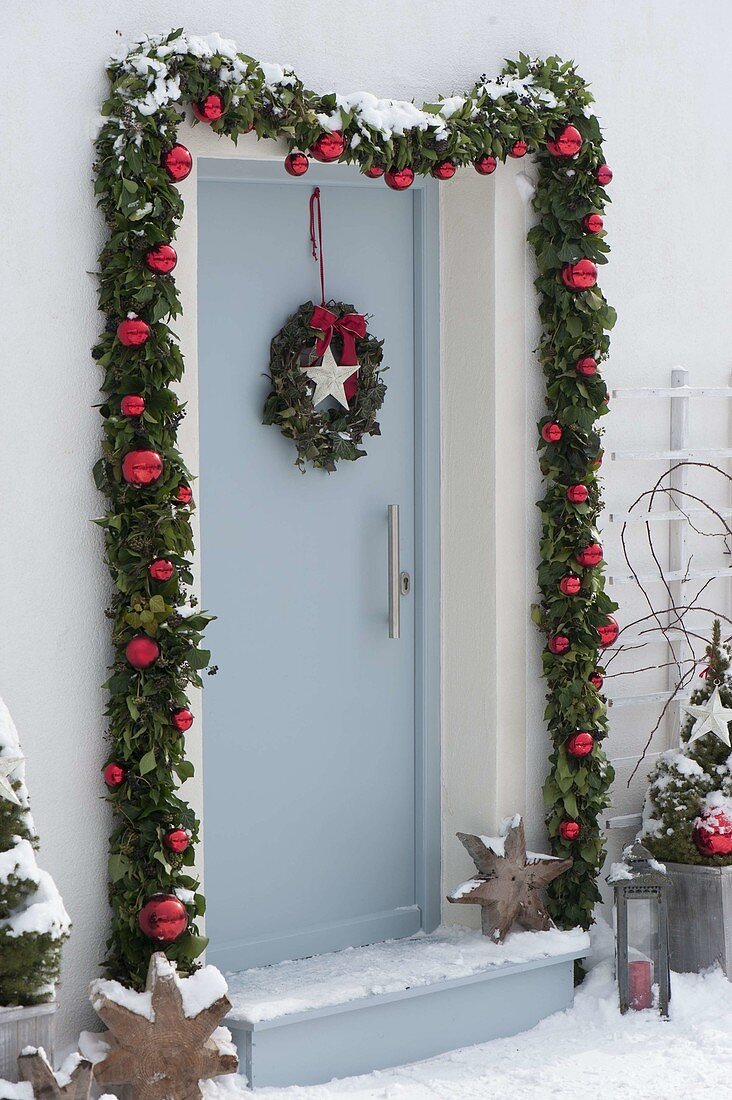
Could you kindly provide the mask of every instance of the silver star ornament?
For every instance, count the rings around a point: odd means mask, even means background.
[[[712,733],[721,741],[728,746],[730,746],[729,724],[732,720],[732,709],[724,707],[720,697],[719,687],[715,687],[712,695],[704,705],[682,705],[683,710],[695,719],[688,742],[690,744],[708,733]]]
[[[0,799],[4,799],[18,805],[22,805],[9,780],[10,775],[14,772],[23,761],[25,757],[0,757]]]
[[[322,358],[322,363],[302,368],[305,373],[315,382],[315,389],[312,400],[315,407],[329,396],[334,397],[336,401],[348,411],[349,407],[344,388],[344,382],[359,369],[358,365],[340,365],[336,363],[329,345]]]

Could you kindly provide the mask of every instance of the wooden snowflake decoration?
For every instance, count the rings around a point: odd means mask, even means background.
[[[547,930],[553,926],[542,897],[542,889],[572,866],[572,861],[531,854],[527,857],[524,828],[521,817],[510,819],[500,838],[485,838],[471,834],[457,833],[458,838],[474,860],[478,873],[476,877],[461,885],[447,900],[452,903],[481,905],[482,933],[497,942],[502,942],[514,923],[531,930]]]
[[[68,1073],[63,1072],[65,1067],[58,1073],[54,1073],[42,1049],[22,1053],[18,1058],[18,1068],[20,1080],[31,1083],[34,1097],[38,1100],[88,1100],[92,1081],[92,1062],[77,1056],[76,1063]]]
[[[181,985],[196,981],[197,975],[179,982],[174,965],[159,951],[150,960],[145,994],[136,994],[111,981],[92,983],[92,1004],[109,1031],[103,1038],[109,1045],[109,1052],[94,1068],[95,1079],[101,1086],[130,1084],[134,1100],[202,1100],[199,1081],[237,1071],[239,1059],[223,1038],[213,1034],[232,1005],[224,992],[212,1002],[190,1015],[186,1014]],[[119,1001],[126,1001],[139,1009],[135,1012]],[[205,968],[217,974],[214,968]]]

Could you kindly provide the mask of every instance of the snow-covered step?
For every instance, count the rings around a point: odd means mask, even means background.
[[[574,961],[589,954],[589,937],[580,930],[512,933],[501,946],[475,932],[455,926],[424,934],[227,975],[232,1009],[226,1020],[239,1050],[241,1069],[253,1087],[315,1084],[431,1057],[453,1049],[525,1031],[547,1016],[572,1005]]]

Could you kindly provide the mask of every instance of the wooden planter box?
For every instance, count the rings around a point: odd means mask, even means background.
[[[26,1046],[43,1047],[52,1066],[54,1055],[54,1029],[56,1001],[38,1005],[23,1007],[0,1007],[0,1079],[17,1081],[17,1057]]]
[[[670,961],[672,970],[679,972],[697,972],[719,962],[728,979],[732,982],[732,867],[704,867],[669,862],[665,864],[673,887],[668,892],[669,910]]]

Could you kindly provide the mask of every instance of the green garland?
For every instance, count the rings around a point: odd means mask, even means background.
[[[442,159],[466,166],[485,153],[503,160],[519,138],[537,158],[540,176],[534,204],[540,219],[529,235],[539,264],[540,310],[544,333],[539,351],[547,382],[548,417],[565,427],[561,441],[542,450],[541,466],[548,483],[542,509],[539,626],[549,634],[565,631],[572,647],[564,657],[545,656],[548,697],[547,717],[554,745],[546,792],[554,851],[575,857],[574,870],[557,880],[550,904],[560,923],[588,925],[597,893],[595,882],[604,854],[596,817],[606,803],[611,774],[599,744],[582,762],[567,758],[564,742],[575,729],[591,729],[598,740],[607,732],[604,700],[588,681],[598,662],[597,628],[613,605],[604,594],[601,569],[582,570],[582,594],[567,599],[556,588],[576,549],[593,539],[601,504],[594,463],[601,449],[595,420],[607,411],[605,386],[597,379],[579,381],[573,363],[580,354],[606,355],[614,314],[598,289],[568,291],[560,277],[563,264],[585,257],[606,262],[605,236],[584,233],[582,216],[603,209],[607,197],[595,178],[602,160],[600,126],[588,109],[592,97],[571,63],[520,56],[495,80],[480,79],[468,93],[415,108],[412,128],[386,136],[362,111],[358,96],[344,99],[307,90],[293,72],[259,64],[216,35],[196,39],[179,30],[132,45],[109,64],[110,93],[101,110],[106,119],[97,141],[96,194],[110,234],[100,257],[100,307],[108,322],[94,353],[103,371],[104,455],[95,470],[96,481],[111,503],[102,524],[115,591],[110,610],[115,656],[108,687],[109,758],[126,769],[126,781],[109,795],[116,821],[110,848],[110,895],[114,915],[106,965],[109,974],[141,987],[153,945],[137,929],[137,912],[151,893],[179,891],[191,918],[190,930],[166,951],[186,973],[206,944],[194,926],[205,905],[192,869],[199,824],[176,790],[193,771],[170,717],[210,661],[199,640],[210,617],[195,611],[190,597],[192,542],[190,508],[175,501],[177,487],[191,480],[175,445],[183,409],[172,387],[181,380],[184,362],[167,322],[180,314],[179,294],[171,276],[151,274],[143,262],[147,249],[174,239],[183,211],[182,197],[161,164],[183,119],[182,106],[217,92],[225,110],[211,128],[234,139],[253,129],[258,138],[284,138],[291,148],[307,149],[325,129],[342,129],[345,139],[344,161],[366,169],[375,164],[427,173]],[[157,450],[164,460],[164,474],[149,487],[133,488],[121,477],[122,458],[135,448]],[[144,673],[130,668],[124,645],[139,632],[157,637],[162,652],[159,661]],[[567,123],[575,124],[585,140],[579,155],[571,160],[550,156],[545,143]],[[117,324],[131,312],[148,322],[152,335],[142,347],[124,347],[116,337]],[[190,830],[192,843],[184,855],[172,855],[161,842],[166,830],[178,824]],[[129,393],[143,395],[147,409],[140,420],[120,415],[120,399]],[[177,570],[170,582],[153,582],[147,567],[158,556],[172,561]],[[581,838],[571,844],[559,838],[559,822],[568,816],[581,822]],[[569,505],[565,486],[580,481],[591,487],[587,504]]]

